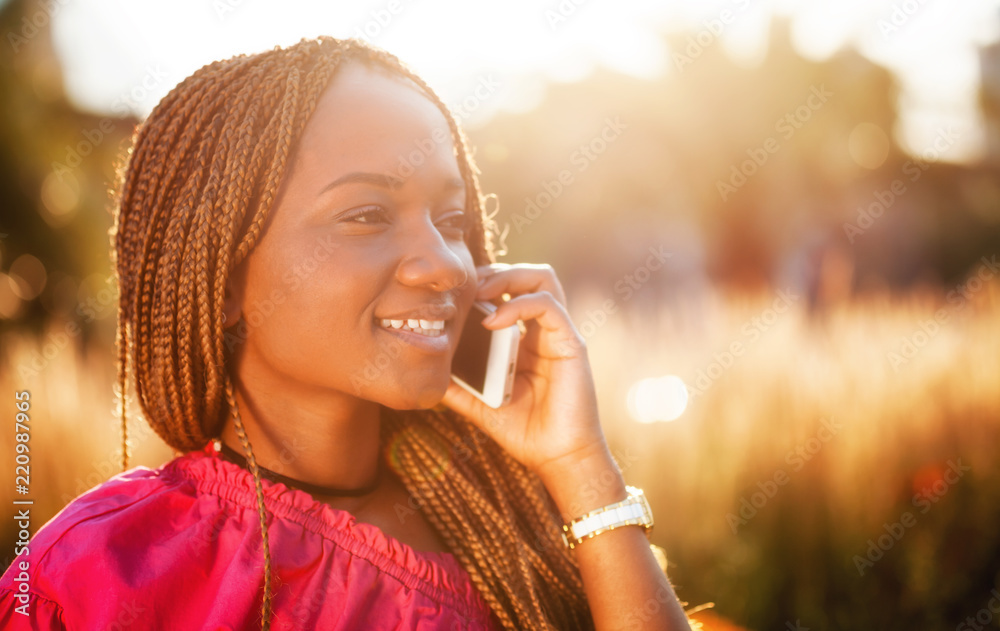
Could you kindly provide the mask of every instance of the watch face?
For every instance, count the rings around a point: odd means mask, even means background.
[[[643,521],[650,529],[654,523],[653,518],[652,511],[647,499],[643,493],[640,497],[640,499],[643,511]]]

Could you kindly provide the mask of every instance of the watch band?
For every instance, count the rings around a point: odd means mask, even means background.
[[[586,539],[592,538],[598,534],[626,525],[642,525],[648,538],[654,523],[651,508],[642,489],[631,486],[626,486],[629,495],[625,500],[596,509],[563,525],[562,537],[565,544],[572,549]]]

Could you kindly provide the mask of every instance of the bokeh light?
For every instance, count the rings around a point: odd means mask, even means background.
[[[874,170],[883,165],[888,157],[890,149],[890,142],[889,138],[883,129],[874,123],[861,123],[852,130],[848,141],[851,156],[857,164],[867,169]]]
[[[673,421],[682,415],[687,406],[688,400],[688,391],[682,379],[673,375],[667,375],[662,377],[646,378],[638,381],[629,389],[627,403],[629,411],[633,419],[641,423],[654,423],[660,421]]]
[[[35,256],[28,254],[24,254],[12,262],[8,271],[14,293],[22,300],[29,301],[37,297],[46,285],[47,276],[44,264]]]

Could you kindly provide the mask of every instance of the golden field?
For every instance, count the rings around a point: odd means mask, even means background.
[[[1000,472],[995,457],[1000,429],[1000,281],[942,289],[928,287],[897,295],[877,290],[848,298],[771,290],[737,295],[707,290],[658,304],[641,303],[641,293],[586,331],[607,437],[629,483],[645,488],[657,518],[651,541],[665,548],[677,594],[692,607],[714,601],[705,621],[723,618],[750,629],[953,628],[983,609],[1000,580]],[[7,334],[2,343],[2,392],[30,390],[32,530],[36,529],[73,497],[119,471],[119,443],[114,393],[113,309],[102,310],[93,333],[68,335],[65,323],[52,323],[38,336]],[[673,374],[702,390],[675,421],[647,424],[630,421],[626,404],[629,387],[640,378]],[[133,406],[129,416],[134,465],[158,466],[172,453],[144,424]],[[580,323],[606,299],[598,289],[570,294],[570,311]],[[11,523],[0,532],[8,564],[16,535]],[[0,489],[4,503],[14,499],[12,483]],[[1,459],[12,469],[13,448],[5,447]]]

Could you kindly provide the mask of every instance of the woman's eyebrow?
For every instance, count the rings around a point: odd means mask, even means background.
[[[327,184],[318,192],[317,197],[338,186],[350,183],[365,183],[370,184],[391,190],[398,189],[402,184],[402,180],[392,175],[367,172],[352,172],[344,175]]]
[[[365,183],[370,184],[391,190],[396,190],[401,187],[403,183],[402,179],[391,175],[368,172],[350,172],[325,185],[318,193],[318,197],[338,186],[350,183]],[[456,190],[464,190],[466,185],[462,178],[448,178],[441,189],[449,193]]]

